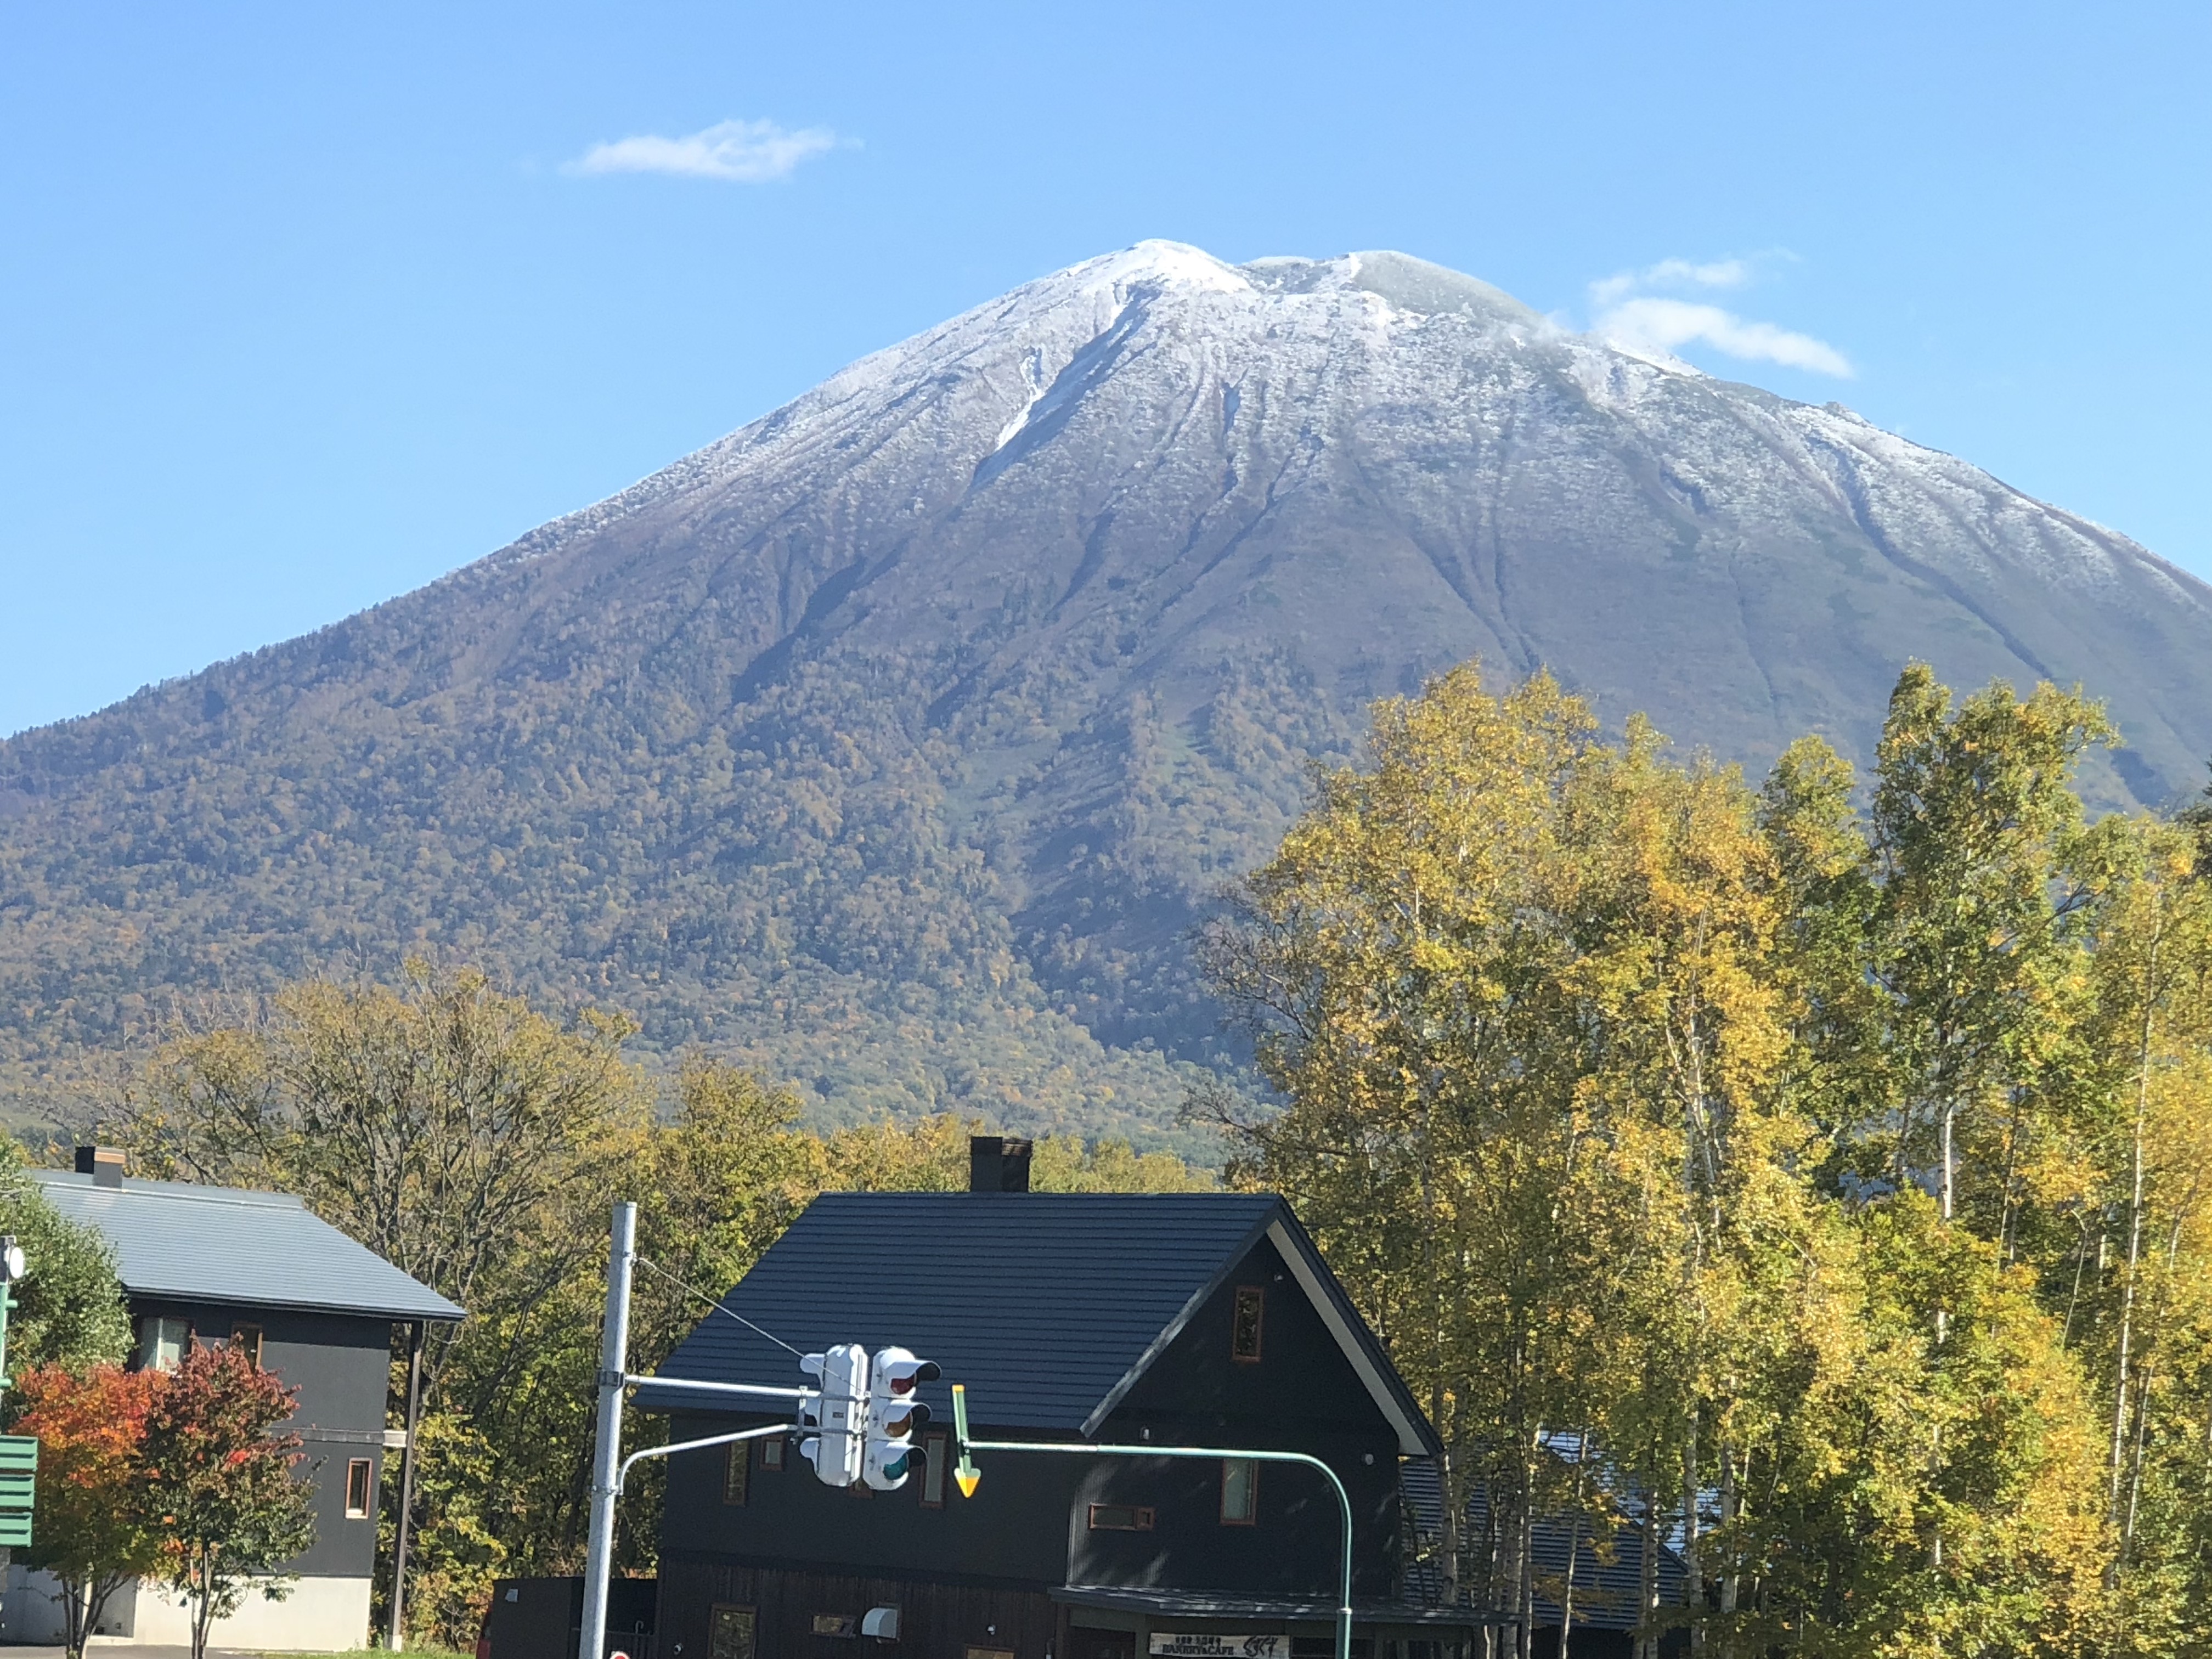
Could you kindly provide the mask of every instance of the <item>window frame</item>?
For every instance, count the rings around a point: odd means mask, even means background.
[[[373,1458],[355,1458],[348,1461],[344,1496],[344,1515],[347,1519],[369,1519],[374,1510],[374,1466]],[[356,1487],[359,1492],[359,1503],[356,1501]]]
[[[197,1335],[191,1321],[184,1316],[149,1314],[140,1318],[137,1355],[137,1369],[172,1372],[195,1345]],[[167,1364],[162,1363],[162,1349],[167,1334],[173,1329],[177,1333],[173,1355]]]
[[[258,1322],[240,1322],[233,1325],[228,1344],[234,1348],[243,1348],[254,1369],[263,1369],[265,1328]]]
[[[1258,1501],[1259,1459],[1223,1458],[1220,1466],[1218,1523],[1224,1526],[1247,1527],[1257,1525]],[[1232,1468],[1240,1468],[1244,1471],[1245,1514],[1232,1516],[1229,1508]]]
[[[1236,1364],[1259,1364],[1262,1360],[1264,1351],[1264,1327],[1266,1306],[1266,1286],[1255,1285],[1239,1285],[1235,1289],[1231,1314],[1231,1359]],[[1248,1306],[1251,1309],[1249,1352],[1244,1351],[1245,1311]]]
[[[1156,1509],[1152,1506],[1122,1504],[1093,1504],[1088,1505],[1086,1530],[1130,1533],[1150,1532],[1156,1529]],[[1102,1511],[1125,1511],[1132,1517],[1131,1524],[1125,1526],[1102,1522],[1099,1518]]]
[[[707,1659],[757,1659],[758,1649],[757,1609],[751,1604],[714,1602],[709,1606],[707,1632]],[[717,1648],[718,1626],[725,1613],[744,1621],[744,1653],[738,1655],[721,1654]]]
[[[786,1442],[781,1438],[771,1437],[757,1442],[761,1451],[760,1466],[763,1472],[780,1473],[785,1467]]]
[[[721,1504],[726,1507],[744,1507],[749,1504],[751,1445],[750,1442],[734,1441],[726,1447],[721,1486]]]

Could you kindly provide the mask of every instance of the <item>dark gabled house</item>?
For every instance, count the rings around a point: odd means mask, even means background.
[[[78,1171],[27,1171],[58,1212],[101,1233],[114,1249],[136,1334],[135,1365],[167,1368],[193,1344],[240,1346],[297,1392],[297,1411],[286,1427],[302,1437],[302,1477],[313,1482],[314,1544],[284,1569],[297,1580],[282,1601],[250,1597],[233,1617],[216,1624],[213,1644],[228,1650],[352,1650],[367,1641],[380,1493],[387,1453],[404,1447],[406,1431],[386,1426],[395,1325],[410,1326],[417,1341],[426,1323],[460,1320],[464,1310],[312,1213],[294,1195],[125,1177],[120,1154],[82,1148]],[[112,1599],[99,1633],[147,1644],[185,1644],[189,1629],[182,1605],[148,1583]],[[59,1616],[49,1577],[13,1569],[6,1600],[6,1640],[57,1640]]]
[[[723,1301],[699,1326],[664,1364],[662,1377],[800,1385],[795,1353],[842,1342],[905,1346],[945,1370],[922,1394],[933,1413],[922,1472],[890,1494],[826,1486],[783,1439],[705,1449],[671,1459],[661,1553],[659,1659],[833,1659],[883,1650],[933,1659],[1132,1659],[1141,1653],[1210,1651],[1225,1638],[1243,1654],[1330,1654],[1340,1557],[1338,1511],[1323,1479],[1308,1468],[1233,1462],[979,1453],[981,1487],[965,1499],[951,1480],[949,1383],[964,1383],[977,1437],[1304,1450],[1323,1459],[1346,1485],[1353,1506],[1357,1648],[1372,1659],[1455,1659],[1470,1652],[1483,1617],[1407,1595],[1401,1465],[1438,1453],[1432,1429],[1287,1206],[1273,1195],[1073,1195],[986,1189],[959,1194],[838,1194],[817,1198]],[[672,1415],[672,1439],[694,1438],[772,1417],[701,1410],[698,1396],[645,1385],[639,1403]],[[896,1648],[866,1632],[896,1628]]]

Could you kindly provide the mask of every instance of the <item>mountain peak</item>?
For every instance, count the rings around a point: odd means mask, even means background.
[[[1757,769],[1807,731],[1865,757],[1899,666],[1925,659],[1954,685],[2078,680],[2107,701],[2130,746],[2090,761],[2088,793],[2103,805],[2157,804],[2194,787],[2212,742],[2212,591],[2130,542],[1849,415],[1697,375],[1562,331],[1489,284],[1395,251],[1229,264],[1188,245],[1155,240],[1070,266],[868,357],[719,442],[427,589],[0,750],[0,1057],[27,1064],[124,1038],[143,1011],[403,948],[484,962],[534,994],[630,1007],[663,1053],[702,1042],[803,1090],[829,1121],[889,1110],[981,1110],[1008,1127],[1167,1135],[1188,1062],[1224,1053],[1187,951],[1191,927],[1223,882],[1263,859],[1304,802],[1308,765],[1356,757],[1369,703],[1471,657],[1503,678],[1547,667],[1614,723],[1641,709],[1676,739]]]

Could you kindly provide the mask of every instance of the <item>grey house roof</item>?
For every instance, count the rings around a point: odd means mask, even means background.
[[[465,1310],[312,1213],[293,1195],[173,1182],[126,1180],[120,1188],[95,1188],[91,1176],[62,1171],[26,1171],[62,1216],[99,1230],[115,1249],[121,1280],[130,1296],[366,1315],[398,1320],[458,1321]]]
[[[803,1352],[853,1340],[872,1349],[895,1342],[943,1365],[946,1379],[922,1389],[937,1421],[950,1420],[949,1381],[966,1382],[971,1414],[979,1425],[1091,1434],[1258,1241],[1271,1239],[1410,1455],[1435,1451],[1433,1434],[1384,1353],[1284,1202],[1272,1194],[828,1194],[814,1200],[721,1304]],[[803,1386],[794,1354],[731,1318],[709,1314],[657,1373],[672,1378]],[[653,1409],[702,1410],[702,1398],[644,1385],[638,1402]]]

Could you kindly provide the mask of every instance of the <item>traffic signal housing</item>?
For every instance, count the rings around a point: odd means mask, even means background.
[[[819,1480],[832,1486],[848,1487],[862,1478],[870,1401],[870,1364],[868,1352],[858,1344],[846,1344],[801,1358],[801,1369],[820,1381],[821,1388],[801,1401],[801,1430],[811,1431],[800,1442],[799,1453],[812,1465]]]
[[[930,1419],[929,1408],[916,1397],[919,1384],[937,1379],[941,1371],[936,1363],[920,1358],[903,1347],[891,1346],[878,1351],[872,1358],[869,1420],[861,1475],[866,1485],[878,1492],[896,1490],[908,1479],[915,1455],[913,1435]]]

